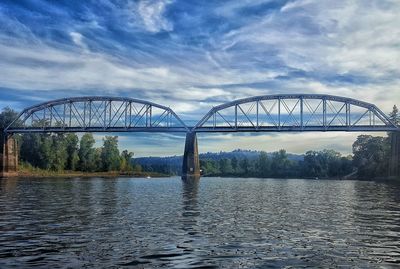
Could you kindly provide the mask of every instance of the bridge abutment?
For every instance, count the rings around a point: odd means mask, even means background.
[[[0,177],[10,177],[17,176],[18,174],[18,152],[17,143],[15,139],[11,136],[7,135],[4,135],[3,144],[3,149],[1,154],[0,155]]]
[[[391,146],[391,150],[389,164],[389,177],[396,178],[400,177],[400,132],[392,132],[390,136],[391,142],[390,140]]]
[[[190,132],[186,134],[186,136],[185,147],[183,159],[182,172],[182,179],[186,181],[190,181],[199,179],[200,177],[200,165],[199,160],[198,149],[197,136],[195,132]]]

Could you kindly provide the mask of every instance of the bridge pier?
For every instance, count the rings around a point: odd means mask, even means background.
[[[3,145],[2,144],[3,148],[1,155],[0,153],[0,177],[8,177],[17,176],[18,174],[18,152],[17,143],[15,139],[11,136],[6,134],[4,134]]]
[[[389,177],[393,178],[400,177],[400,132],[392,132],[390,135],[391,151],[389,163]]]
[[[191,181],[196,180],[200,178],[200,165],[199,160],[198,149],[197,136],[195,132],[188,132],[186,135],[185,147],[183,159],[182,172],[182,179],[186,181]]]

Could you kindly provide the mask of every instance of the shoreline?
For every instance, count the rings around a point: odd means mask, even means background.
[[[162,178],[171,177],[168,175],[162,174],[154,172],[144,172],[136,173],[118,172],[114,171],[110,172],[89,172],[69,171],[55,172],[51,171],[47,171],[20,171],[13,177],[24,178],[78,178],[76,177],[83,178],[90,178],[99,177],[106,178],[125,177],[144,178],[148,177],[155,178]]]

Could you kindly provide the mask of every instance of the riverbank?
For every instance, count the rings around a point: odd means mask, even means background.
[[[201,175],[201,177],[206,178],[240,178],[247,179],[251,178],[260,179],[281,179],[285,180],[294,179],[317,180],[340,180],[344,181],[349,180],[368,181],[385,182],[391,182],[400,183],[400,177],[384,177],[366,178],[358,177],[354,175],[353,176],[345,177],[319,177],[321,178],[315,177],[280,177],[282,178],[276,177],[264,177],[250,176],[240,175],[242,176],[234,175]]]
[[[44,170],[36,168],[27,168],[22,166],[19,169],[17,177],[30,178],[47,178],[51,177],[62,178],[70,178],[81,177],[82,178],[99,177],[107,178],[120,177],[169,177],[169,175],[164,174],[156,172],[123,172],[119,171],[101,172],[92,172],[70,171],[56,171]]]

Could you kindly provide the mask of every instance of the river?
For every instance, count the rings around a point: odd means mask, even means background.
[[[86,179],[0,179],[0,268],[82,268],[158,268],[300,268],[313,267],[400,268],[400,184],[367,181],[254,179],[234,178],[202,178],[198,184],[183,184],[180,178],[151,179],[129,178],[104,179],[94,178]]]

